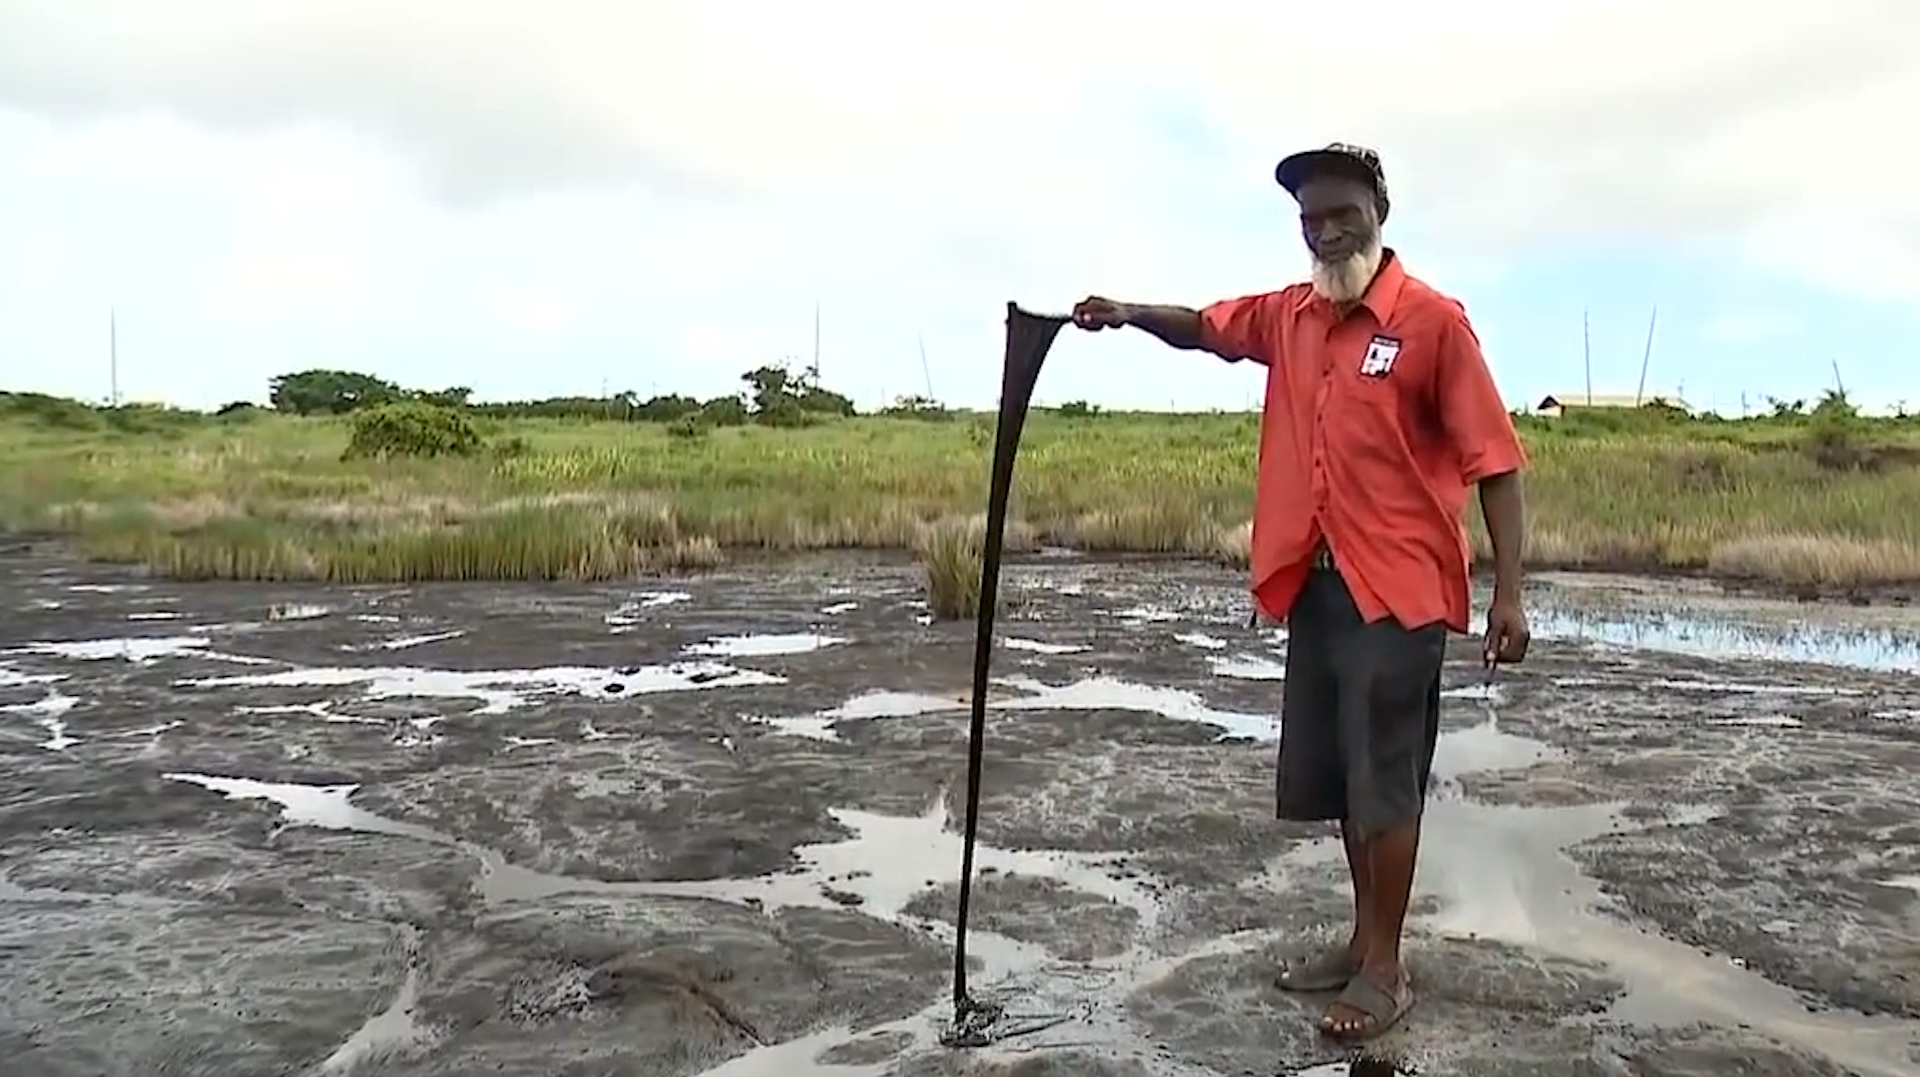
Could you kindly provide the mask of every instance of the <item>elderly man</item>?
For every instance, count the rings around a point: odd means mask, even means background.
[[[1348,941],[1289,964],[1277,981],[1288,991],[1340,991],[1320,1021],[1324,1032],[1350,1041],[1373,1037],[1396,1023],[1414,1003],[1400,944],[1416,861],[1420,822],[1437,735],[1441,668],[1448,631],[1468,631],[1469,553],[1462,520],[1469,487],[1477,486],[1494,551],[1495,585],[1484,638],[1485,662],[1519,662],[1529,635],[1520,602],[1523,513],[1519,476],[1524,454],[1462,305],[1411,275],[1380,235],[1391,205],[1378,155],[1370,149],[1337,144],[1287,157],[1277,165],[1276,179],[1297,201],[1312,277],[1282,290],[1216,302],[1199,310],[1087,298],[1072,313],[1082,329],[1134,326],[1173,346],[1267,367],[1251,553],[1251,587],[1259,610],[1290,625],[1277,768],[1277,815],[1284,820],[1339,820],[1354,892],[1354,925]]]

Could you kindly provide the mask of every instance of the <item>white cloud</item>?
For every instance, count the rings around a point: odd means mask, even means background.
[[[821,297],[831,312],[890,304],[898,317],[870,346],[899,349],[901,391],[919,386],[913,333],[957,333],[962,310],[993,310],[1010,294],[1057,306],[1084,289],[1188,301],[1291,277],[1300,265],[1288,211],[1267,178],[1277,154],[1339,137],[1381,146],[1394,188],[1396,236],[1418,236],[1420,266],[1449,281],[1493,275],[1522,254],[1592,237],[1713,252],[1846,290],[1920,300],[1920,129],[1910,116],[1920,96],[1920,7],[1888,0],[1738,7],[1721,0],[1574,0],[1531,6],[1485,0],[1308,7],[1262,0],[1196,0],[1176,6],[1127,0],[982,0],[943,6],[864,0],[649,0],[174,0],[0,1],[0,105],[30,111],[85,142],[82,121],[165,112],[238,138],[167,138],[35,165],[78,173],[226,169],[233,189],[272,192],[233,210],[228,221],[289,288],[338,289],[357,278],[364,316],[398,285],[412,288],[510,232],[524,266],[464,265],[449,294],[480,294],[507,322],[555,330],[610,302],[662,319],[703,353],[733,340],[764,344]],[[600,207],[591,236],[543,235],[532,208],[550,199]],[[328,152],[273,168],[259,149],[291,135]],[[229,268],[215,276],[271,285],[274,272]]]

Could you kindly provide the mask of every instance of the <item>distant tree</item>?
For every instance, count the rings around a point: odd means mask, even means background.
[[[702,424],[715,427],[743,425],[751,421],[747,406],[739,395],[715,397],[704,403],[695,415]]]
[[[802,411],[815,414],[850,417],[856,414],[855,405],[850,398],[827,389],[815,386],[806,389],[797,396],[796,403]]]
[[[631,415],[637,421],[670,422],[682,419],[699,411],[702,405],[700,401],[694,398],[677,394],[667,394],[650,398],[635,405]]]
[[[1788,419],[1803,415],[1807,403],[1803,400],[1786,400],[1768,395],[1765,400],[1770,410],[1770,417],[1777,419]]]
[[[432,391],[424,390],[413,393],[413,398],[421,402],[441,407],[457,408],[466,407],[469,403],[473,390],[467,387],[451,387]]]
[[[751,409],[756,421],[764,425],[781,426],[802,426],[814,421],[820,416],[853,416],[857,411],[851,399],[818,385],[817,372],[809,369],[796,372],[785,366],[769,364],[748,372],[741,377],[749,387]]]
[[[314,369],[277,376],[270,381],[270,401],[275,410],[300,415],[327,414],[345,414],[365,407],[395,402],[407,396],[398,386],[369,375],[345,371]]]
[[[749,385],[750,409],[757,414],[777,409],[794,395],[795,379],[789,370],[782,366],[766,365],[743,374],[741,379]]]

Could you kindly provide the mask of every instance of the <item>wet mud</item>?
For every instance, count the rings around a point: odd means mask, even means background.
[[[1699,587],[1545,576],[1534,585],[1535,654],[1485,686],[1470,641],[1457,641],[1408,948],[1419,1008],[1360,1060],[1315,1033],[1323,998],[1282,995],[1271,983],[1278,963],[1346,930],[1342,867],[1326,830],[1271,819],[1271,769],[1285,630],[1249,627],[1237,577],[1192,566],[1044,558],[1011,568],[996,675],[971,952],[976,990],[1007,1005],[1006,1038],[975,1052],[939,1048],[948,1000],[971,626],[929,623],[911,566],[823,558],[620,588],[493,586],[336,589],[169,585],[21,550],[0,559],[0,981],[0,1069],[49,1077],[150,1074],[441,1077],[473,1073],[655,1077],[1181,1075],[1904,1075],[1920,1070],[1920,614],[1739,600]]]

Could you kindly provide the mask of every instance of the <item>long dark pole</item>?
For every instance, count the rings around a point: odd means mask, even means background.
[[[1030,314],[1010,301],[1007,305],[1005,357],[989,489],[976,625],[962,854],[957,907],[953,982],[954,1024],[944,1038],[951,1046],[978,1046],[986,1043],[989,1025],[1001,1015],[998,1008],[975,1001],[968,992],[966,943],[977,838],[986,726],[986,710],[998,586],[1010,495],[1019,441],[1042,363],[1067,318]]]

